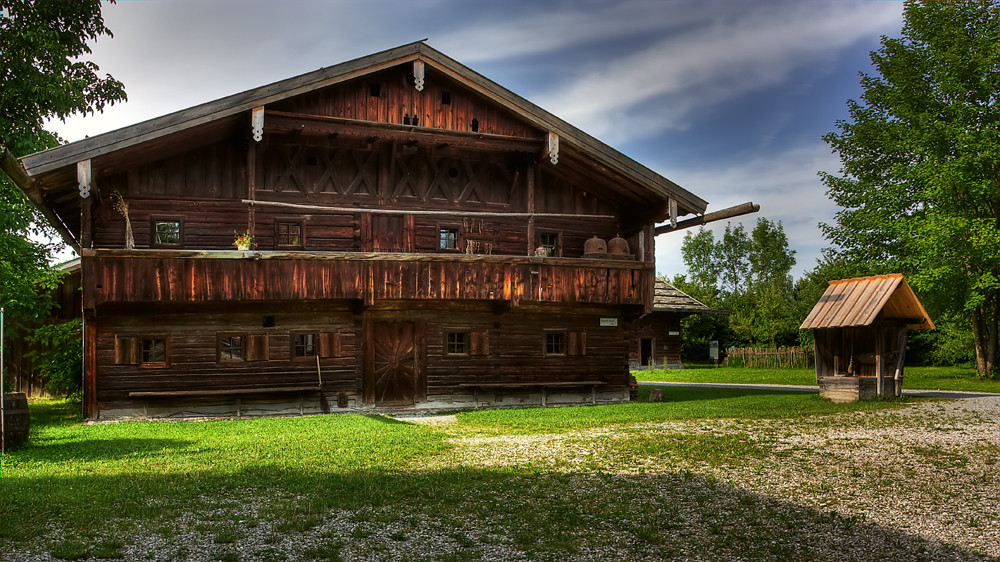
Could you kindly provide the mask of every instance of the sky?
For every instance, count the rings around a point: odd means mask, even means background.
[[[836,120],[847,119],[846,101],[860,97],[859,72],[870,71],[870,52],[879,48],[881,37],[900,35],[903,3],[889,0],[508,0],[120,0],[104,6],[105,22],[115,36],[99,38],[89,59],[125,84],[128,100],[97,114],[49,123],[50,128],[72,142],[248,89],[422,39],[436,49],[587,132],[709,202],[709,212],[749,201],[761,204],[760,212],[731,221],[752,230],[759,216],[781,222],[796,256],[795,278],[812,269],[827,243],[818,224],[833,221],[836,207],[828,198],[817,172],[838,172],[840,161],[821,137],[836,130]],[[684,231],[656,237],[657,272],[671,277],[686,271],[680,252]],[[710,227],[719,237],[727,223],[721,220]]]

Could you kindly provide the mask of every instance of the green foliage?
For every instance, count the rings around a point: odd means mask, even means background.
[[[848,101],[850,120],[837,122],[838,132],[823,137],[841,157],[842,168],[838,174],[821,173],[831,198],[841,207],[834,225],[823,225],[826,235],[852,261],[874,271],[888,268],[904,273],[932,315],[968,316],[974,337],[978,371],[995,375],[1000,309],[1000,167],[1000,5],[990,0],[962,0],[950,2],[909,2],[905,4],[902,38],[884,38],[880,49],[872,53],[875,75],[862,74],[861,83],[864,90],[860,101]]]
[[[53,143],[54,137],[42,127],[49,118],[63,119],[75,113],[91,113],[102,110],[106,105],[125,100],[124,86],[111,76],[99,77],[97,64],[80,58],[92,52],[89,43],[112,32],[104,25],[100,0],[3,0],[0,18],[0,69],[0,136],[15,155],[22,155]]]
[[[728,311],[730,315],[714,316],[702,315],[686,319],[682,325],[686,349],[695,355],[685,354],[687,358],[701,359],[707,352],[707,341],[718,340],[723,348],[735,345],[771,345],[796,343],[799,320],[795,315],[790,271],[795,262],[794,251],[790,250],[782,225],[761,217],[749,235],[743,226],[728,224],[721,240],[716,241],[712,232],[703,228],[684,237],[682,253],[691,281],[684,277],[675,278],[674,285],[712,308]]]
[[[56,324],[44,325],[34,330],[28,340],[32,347],[28,354],[29,358],[34,366],[46,380],[46,389],[54,395],[68,397],[72,400],[79,401],[82,390],[82,322],[78,319]]]
[[[89,43],[111,32],[104,26],[100,0],[0,0],[0,142],[17,157],[57,145],[60,139],[43,128],[44,122],[54,118],[63,119],[75,113],[92,113],[126,98],[122,84],[110,76],[100,77],[98,65],[80,58],[91,52]],[[36,241],[56,236],[23,195],[6,176],[0,174],[0,303],[11,320],[29,320],[43,315],[50,306],[43,289],[57,281],[47,264],[60,245]]]
[[[657,382],[756,384],[807,385],[816,388],[815,369],[775,368],[777,369],[757,368],[750,369],[727,367],[715,367],[711,365],[687,365],[685,369],[665,371],[661,370],[636,371],[632,374],[640,381]],[[967,367],[908,367],[904,371],[904,392],[908,389],[947,390],[998,393],[1000,389],[996,382],[980,380],[976,378],[974,369]]]

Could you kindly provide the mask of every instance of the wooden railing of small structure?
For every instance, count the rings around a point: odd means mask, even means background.
[[[775,348],[753,347],[732,347],[727,349],[727,356],[728,366],[733,367],[756,368],[814,368],[815,357],[814,348],[792,347],[782,347]]]

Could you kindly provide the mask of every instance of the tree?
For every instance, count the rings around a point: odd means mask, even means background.
[[[901,38],[883,38],[880,50],[871,53],[875,74],[861,73],[862,99],[847,102],[851,119],[837,122],[838,131],[824,136],[843,163],[839,174],[820,173],[831,197],[841,208],[833,225],[822,225],[826,236],[851,260],[873,270],[891,268],[904,273],[925,304],[938,315],[967,315],[973,331],[977,371],[983,376],[996,376],[1000,311],[1000,175],[1000,6],[993,0],[962,0],[950,2],[919,2],[908,0],[904,8],[904,23]]]
[[[44,129],[44,123],[51,118],[65,118],[75,113],[91,113],[126,98],[122,84],[110,76],[99,77],[97,64],[79,59],[92,51],[87,43],[111,32],[104,26],[100,0],[0,0],[0,150],[0,168],[11,175],[10,167],[20,166],[15,158],[58,144],[58,136]],[[47,264],[58,245],[35,241],[46,237],[54,239],[54,233],[9,177],[0,176],[0,302],[10,316],[16,319],[24,319],[44,313],[48,302],[38,294],[39,283],[51,282],[51,272]]]
[[[59,276],[48,265],[61,244],[38,241],[56,238],[55,232],[12,180],[24,172],[17,157],[57,145],[60,141],[58,136],[44,129],[44,123],[53,118],[63,119],[75,113],[92,113],[125,98],[123,85],[110,76],[99,77],[97,64],[80,59],[91,52],[88,43],[111,33],[103,23],[100,0],[0,0],[0,168],[6,175],[0,173],[0,305],[4,308],[6,320],[16,329],[46,313],[52,304],[46,290],[56,284]]]
[[[749,236],[743,226],[727,224],[722,240],[716,241],[712,232],[703,228],[685,236],[682,246],[682,254],[692,280],[683,277],[675,278],[675,285],[711,307],[728,310],[730,314],[726,320],[691,320],[690,327],[703,336],[711,329],[724,328],[713,335],[727,344],[747,344],[772,346],[797,342],[798,325],[794,312],[791,271],[795,263],[794,252],[788,248],[788,241],[781,224],[760,218]]]

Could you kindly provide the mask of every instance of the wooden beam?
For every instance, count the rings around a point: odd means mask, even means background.
[[[706,224],[716,221],[735,217],[756,212],[760,209],[760,205],[750,202],[749,202],[692,218],[677,222],[676,227],[669,224],[657,226],[655,230],[655,235],[666,233]]]
[[[303,210],[315,212],[346,214],[367,213],[386,215],[442,216],[455,218],[456,214],[455,210],[394,209],[346,207],[331,207],[319,205],[290,203],[285,202],[243,199],[242,203],[253,206],[269,206]],[[564,219],[615,219],[615,215],[574,214],[570,213],[492,212],[462,211],[460,216],[467,217],[502,218],[528,218],[534,217]],[[529,185],[528,189],[530,194],[533,184],[530,173],[528,177]],[[530,208],[534,208],[532,204]]]
[[[80,243],[64,223],[49,206],[46,202],[40,186],[28,173],[21,162],[14,156],[4,144],[0,142],[0,168],[23,193],[32,204],[59,234],[63,237],[65,242],[78,252],[80,251]]]
[[[401,144],[417,144],[424,143],[432,146],[445,145],[458,148],[482,150],[496,150],[537,153],[545,142],[542,138],[515,137],[439,129],[321,116],[274,111],[266,111],[265,132],[284,133],[296,132],[305,135],[321,136],[334,135],[379,140],[394,140]]]

